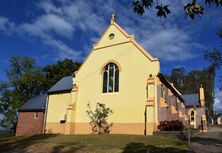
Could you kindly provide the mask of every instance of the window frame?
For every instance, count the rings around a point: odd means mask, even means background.
[[[120,69],[118,65],[119,64],[115,64],[117,63],[111,61],[111,62],[106,63],[104,67],[103,65],[102,74],[102,94],[111,94],[118,93],[119,91],[119,87],[120,77],[119,73],[120,75]],[[105,73],[107,73],[106,76],[107,74],[106,79],[106,83],[105,81],[105,77],[104,79]],[[111,65],[113,65],[113,70],[110,69]],[[111,70],[112,72],[112,76],[110,76]],[[118,74],[118,78],[116,78],[117,72]],[[111,91],[110,89],[110,85],[111,85],[112,89]],[[112,80],[112,85],[110,83],[111,81]],[[103,85],[106,84],[106,87]],[[115,80],[119,79],[118,80],[118,81]],[[111,79],[109,78],[113,78]]]
[[[195,123],[195,112],[196,111],[192,110],[190,112],[190,123]],[[193,116],[192,114],[193,112]]]

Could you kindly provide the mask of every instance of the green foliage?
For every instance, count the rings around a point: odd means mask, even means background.
[[[188,3],[188,4],[184,6],[185,13],[186,15],[191,17],[191,19],[194,19],[195,15],[202,15],[204,11],[204,8],[198,4],[196,0],[192,0],[194,1],[192,3]]]
[[[210,62],[210,66],[212,70],[214,70],[212,73],[214,72],[215,75],[215,68],[216,69],[220,69],[222,66],[222,51],[221,51],[218,49],[214,48],[214,49],[210,51],[206,51],[204,55],[204,58],[208,60]],[[221,73],[218,77],[220,78],[220,83],[219,88],[222,92],[222,76]],[[219,38],[222,38],[222,29],[220,29],[218,33]]]
[[[222,52],[215,48],[211,51],[206,51],[204,56],[205,58],[206,59],[210,62],[212,67],[220,69],[218,68],[222,67]]]
[[[161,4],[156,6],[157,11],[157,15],[158,17],[162,17],[166,18],[167,15],[171,13],[172,12],[168,9],[168,5],[164,5],[164,6]]]
[[[185,14],[191,18],[192,19],[194,19],[196,15],[202,15],[204,12],[204,8],[196,1],[198,0],[192,0],[192,3],[189,3],[185,4],[184,8]],[[148,10],[151,9],[153,4],[154,4],[154,0],[133,0],[132,3],[132,7],[135,13],[140,14],[138,15],[143,15],[147,9]],[[169,5],[158,4],[160,3],[158,2],[160,1],[156,0],[156,4],[157,14],[158,17],[162,17],[166,18],[167,15],[171,13],[170,8],[169,10]],[[222,0],[205,0],[205,5],[209,4],[213,4],[217,6],[222,6]]]
[[[98,103],[96,104],[96,108],[93,112],[90,105],[91,104],[87,104],[88,108],[87,113],[90,118],[90,124],[92,128],[92,132],[95,134],[108,134],[110,131],[111,126],[112,128],[112,123],[109,124],[107,121],[109,116],[114,112],[109,108],[107,108],[106,109],[105,104]]]
[[[135,0],[137,1],[132,1],[132,5],[134,12],[140,15],[143,15],[145,11],[145,9],[150,9],[152,7],[153,1],[154,0]],[[156,4],[158,5],[156,5],[157,15],[158,17],[162,17],[166,18],[167,15],[171,13],[169,9],[168,8],[169,5]]]
[[[12,56],[9,61],[10,65],[8,69],[6,69],[7,76],[8,78],[7,82],[0,82],[0,126],[4,127],[8,129],[15,130],[16,128],[18,113],[17,109],[33,96],[38,95],[44,93],[61,78],[68,75],[72,75],[79,67],[81,63],[73,62],[72,60],[66,59],[64,61],[60,61],[56,64],[46,66],[42,69],[36,65],[36,63],[34,59],[26,56],[24,57]]]
[[[41,69],[36,66],[35,60],[29,57],[20,57],[14,56],[10,58],[9,63],[10,61],[10,66],[6,71],[8,77],[8,81],[6,82],[1,82],[0,85],[0,113],[1,117],[0,121],[0,125],[5,128],[15,130],[17,121],[17,114],[18,116],[17,108],[21,106],[26,101],[31,98],[31,97],[44,92],[46,88],[45,89],[46,80],[44,75],[41,70]]]
[[[47,83],[47,87],[49,88],[62,78],[62,77],[67,76],[74,75],[74,72],[78,70],[81,64],[82,63],[74,62],[70,59],[64,59],[63,61],[59,61],[55,64],[48,65],[44,67],[42,68],[44,69],[42,69],[46,76]]]
[[[217,5],[215,6],[222,6],[222,0],[205,0],[205,4],[210,4],[213,3]]]
[[[220,29],[218,33],[220,39],[221,37],[222,39],[222,29]]]

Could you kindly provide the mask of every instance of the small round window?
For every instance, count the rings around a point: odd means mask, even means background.
[[[109,36],[110,41],[111,40],[114,39],[115,36],[112,32]]]

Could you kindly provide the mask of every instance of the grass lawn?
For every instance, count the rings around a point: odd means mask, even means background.
[[[26,136],[16,137],[0,138],[0,152],[28,152],[43,153],[41,152],[48,153],[55,153],[59,152],[67,153],[71,152],[80,153],[90,152],[97,153],[162,153],[183,153],[187,152],[188,147],[186,142],[180,139],[173,135],[162,135],[146,136],[124,135],[59,135],[52,134],[48,135],[40,135]]]

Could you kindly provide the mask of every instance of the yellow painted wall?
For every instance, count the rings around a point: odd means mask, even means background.
[[[63,93],[59,94],[55,94],[49,95],[48,102],[48,106],[46,120],[46,132],[49,133],[64,133],[65,123],[60,123],[60,121],[61,117],[67,114],[67,107],[70,102],[71,98],[71,93]]]
[[[129,39],[131,38],[127,38],[121,31],[117,30],[117,28],[113,25],[112,24],[107,28],[107,32],[106,30],[105,32],[97,43],[96,46],[97,48],[105,46],[112,45],[117,43],[121,43],[127,41],[131,40]],[[110,34],[113,34],[111,33],[115,34],[115,35],[114,39],[110,40],[109,37]]]
[[[74,79],[74,83],[78,90],[79,91],[63,94],[50,95],[49,98],[46,125],[46,129],[52,131],[52,133],[69,133],[69,131],[76,131],[72,133],[80,133],[82,131],[89,131],[89,118],[86,112],[88,102],[94,109],[97,102],[103,103],[108,107],[112,109],[114,113],[109,117],[109,122],[115,123],[119,123],[114,130],[118,133],[124,133],[124,129],[129,125],[136,128],[128,130],[135,134],[143,134],[145,104],[147,104],[147,80],[151,73],[154,78],[160,71],[159,61],[151,56],[145,51],[134,41],[133,36],[130,36],[126,33],[115,23],[110,25],[107,31],[103,35],[101,40],[97,44],[93,46],[94,50],[90,54],[77,73]],[[115,61],[120,68],[119,79],[119,92],[115,93],[102,93],[103,74],[101,73],[104,67],[109,61]],[[155,103],[154,107],[147,107],[147,125],[149,131],[155,128],[157,121],[157,98],[155,98]],[[67,113],[67,109],[69,104],[75,106],[72,111],[69,111],[67,120],[65,124],[60,125],[60,117]],[[149,89],[149,95],[157,96],[156,86]],[[108,39],[110,33],[116,34],[113,40]],[[137,126],[141,128],[137,132]]]
[[[108,47],[93,50],[89,57],[84,63],[76,75],[74,82],[79,88],[76,109],[76,122],[89,122],[89,119],[86,113],[87,107],[87,103],[89,103],[93,106],[95,106],[97,102],[105,103],[107,107],[111,108],[114,112],[112,116],[110,116],[110,121],[114,123],[144,123],[144,113],[147,97],[146,92],[147,80],[150,74],[157,75],[159,71],[159,61],[154,61],[152,62],[131,42],[124,43]],[[121,67],[119,82],[119,92],[115,93],[102,93],[102,76],[101,72],[105,63],[111,60],[115,60]],[[109,33],[119,34],[111,41],[119,42],[117,38],[120,38],[120,42],[122,42],[123,38],[117,36],[120,34],[117,28],[111,26],[111,28],[103,35],[108,37]],[[154,112],[153,108],[149,108],[148,122],[154,122]],[[106,46],[106,42],[109,40],[101,40],[99,44],[101,46]],[[103,42],[105,44],[100,44]]]

